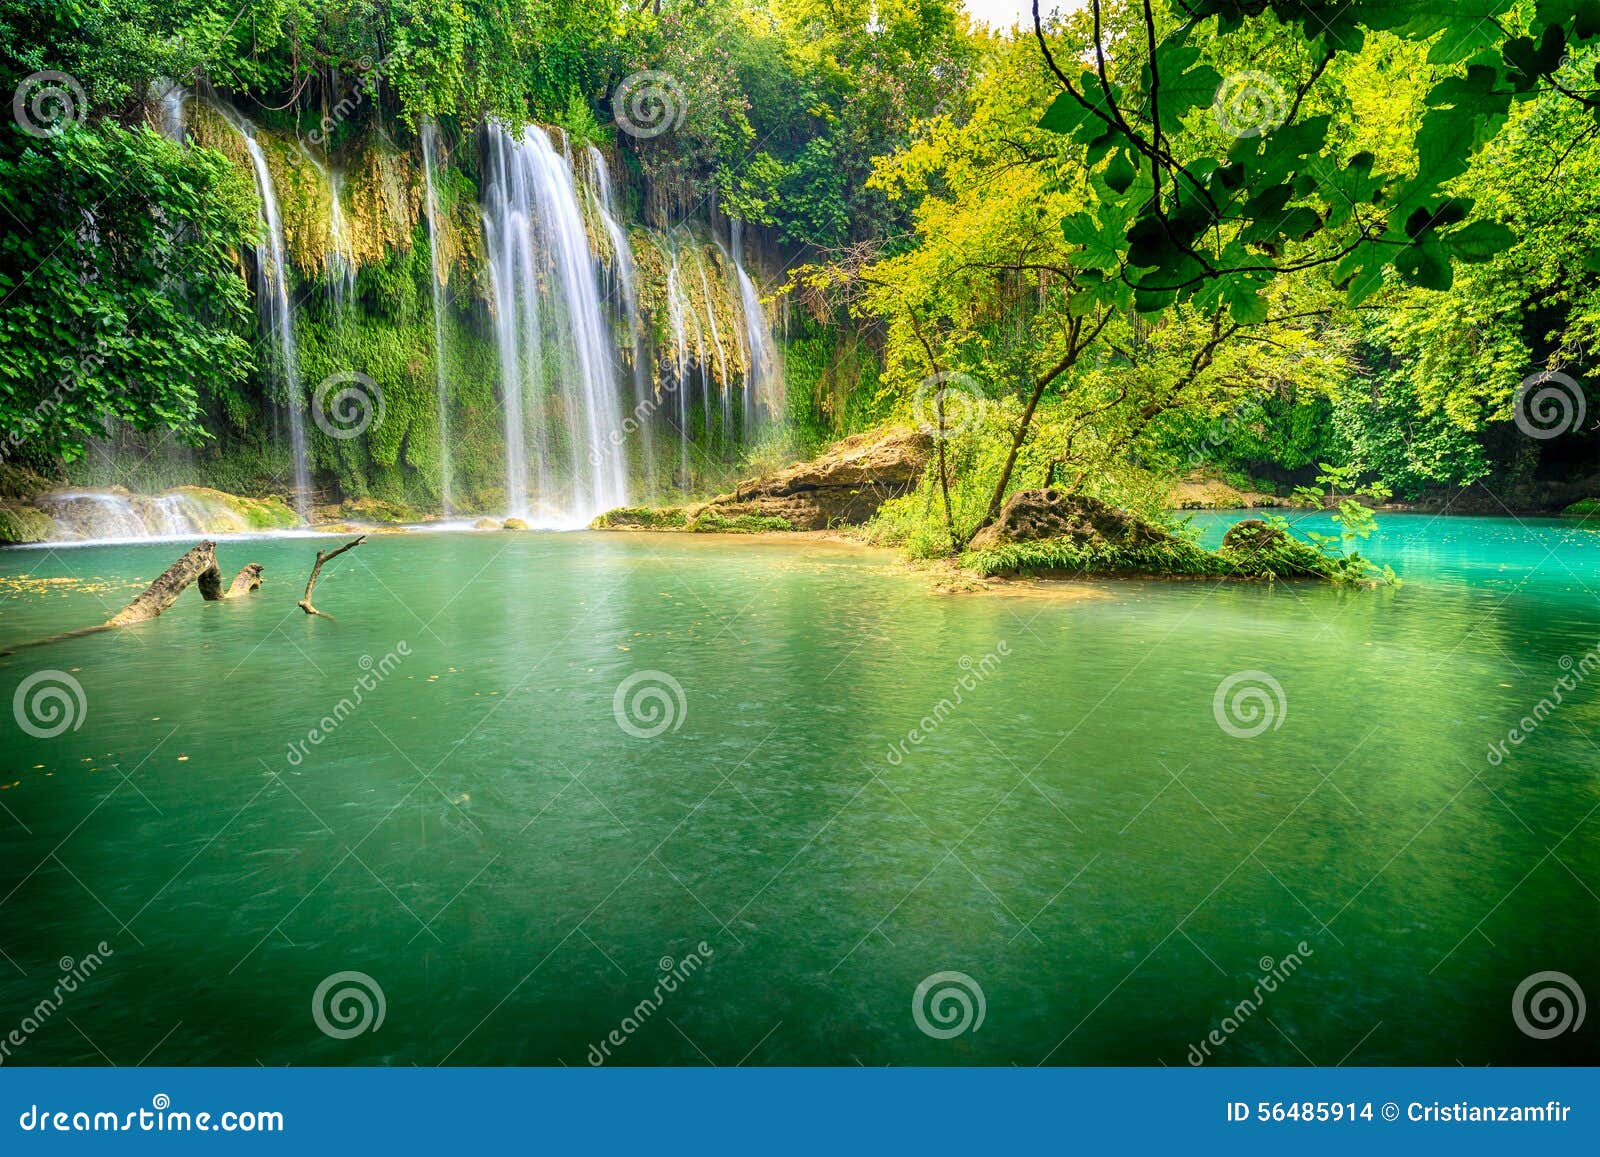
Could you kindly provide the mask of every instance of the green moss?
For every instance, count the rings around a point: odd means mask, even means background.
[[[728,517],[708,508],[699,512],[687,526],[690,531],[700,533],[758,533],[774,531],[794,531],[793,525],[783,518],[744,514]]]
[[[621,507],[601,514],[590,524],[593,529],[683,529],[689,524],[686,512],[680,508]]]
[[[1585,498],[1571,504],[1561,511],[1562,516],[1566,517],[1587,518],[1600,518],[1600,498]]]
[[[1157,531],[1145,541],[1132,544],[1059,538],[1009,543],[963,555],[962,564],[987,577],[1006,575],[1142,575],[1250,579],[1311,578],[1353,582],[1364,576],[1344,560],[1331,559],[1312,545],[1294,538],[1279,525],[1259,520],[1246,520],[1230,530],[1220,551],[1210,552],[1182,534]]]
[[[36,509],[0,507],[0,543],[16,544],[43,541],[48,537],[52,524],[50,516]]]
[[[403,503],[388,501],[370,496],[344,502],[339,509],[341,517],[354,520],[393,524],[420,522],[425,516],[415,508]]]

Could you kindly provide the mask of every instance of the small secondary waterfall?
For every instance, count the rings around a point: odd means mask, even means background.
[[[171,537],[248,532],[252,527],[235,511],[198,493],[179,490],[156,495],[131,494],[117,489],[68,489],[49,492],[34,499],[37,506],[51,516],[53,525],[50,541],[134,540],[155,537]]]
[[[747,365],[744,386],[744,408],[748,432],[753,429],[758,406],[768,421],[782,423],[786,407],[783,378],[775,344],[754,284],[744,267],[742,257],[742,223],[736,219],[731,224],[731,243],[734,267],[739,286],[746,333]]]
[[[701,287],[708,325],[715,353],[722,386],[722,414],[724,435],[731,437],[731,382],[726,355],[717,326],[716,316],[701,250],[696,246],[693,253]],[[705,374],[706,385],[704,422],[707,435],[711,433],[713,426],[713,410],[710,388],[709,374]]]
[[[674,391],[677,397],[677,408],[680,449],[680,486],[688,487],[689,476],[688,394],[687,383],[689,360],[686,319],[688,303],[683,291],[677,249],[673,248],[667,283],[667,300],[669,321],[673,342]]]
[[[624,456],[616,451],[623,418],[597,276],[570,165],[543,129],[531,125],[515,136],[498,123],[487,125],[485,225],[506,418],[507,504],[511,515],[528,516],[531,490],[537,519],[545,525],[583,525],[598,513],[627,502],[627,471]],[[529,477],[524,428],[531,419],[534,429],[535,473]],[[553,358],[553,388],[547,387],[544,359]]]
[[[440,262],[439,243],[439,210],[435,180],[436,164],[437,126],[430,120],[421,127],[421,142],[423,155],[426,204],[429,226],[432,285],[432,302],[440,457],[440,490],[443,512],[447,517],[453,513],[448,410],[442,302],[444,283]]]
[[[326,260],[326,270],[336,316],[342,318],[354,294],[356,267],[341,202],[344,179],[341,173],[329,169],[326,173],[329,188],[330,204],[329,230],[330,246]]]
[[[634,257],[630,238],[618,219],[614,208],[609,170],[603,155],[592,145],[586,149],[589,184],[595,207],[608,238],[611,255],[610,270],[622,303],[627,327],[627,347],[633,387],[633,415],[641,440],[649,501],[654,502],[657,496],[653,425],[649,420],[653,402],[649,379],[643,327],[639,315]]]
[[[260,216],[266,235],[266,248],[257,248],[258,287],[257,300],[264,327],[272,335],[278,354],[278,374],[287,405],[294,474],[293,506],[303,520],[308,516],[311,485],[304,423],[303,398],[287,278],[284,232],[280,211],[266,158],[249,123],[228,109],[224,115],[242,135],[250,159],[258,193]]]
[[[155,127],[166,139],[179,143],[183,142],[185,126],[185,105],[188,95],[182,87],[164,78],[158,78],[151,82],[151,92],[155,95],[159,120]]]

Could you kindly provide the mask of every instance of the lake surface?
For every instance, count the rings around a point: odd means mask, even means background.
[[[839,545],[661,535],[380,534],[324,571],[315,602],[338,619],[309,619],[295,608],[316,544],[301,538],[220,543],[223,571],[261,561],[268,585],[246,600],[207,605],[192,593],[158,621],[1,658],[0,875],[0,1034],[9,1064],[1168,1064],[1521,1064],[1595,1062],[1597,1022],[1541,1040],[1519,1029],[1512,998],[1526,977],[1555,970],[1600,998],[1600,674],[1580,661],[1600,640],[1600,534],[1556,521],[1388,516],[1369,553],[1402,572],[1401,590],[1119,580],[1009,596],[940,596],[888,555]],[[173,543],[0,552],[0,637],[13,642],[103,620],[177,556]],[[1506,737],[1564,675],[1576,686],[1516,744]],[[70,724],[35,697],[55,683]],[[1197,519],[1213,544],[1235,515]]]

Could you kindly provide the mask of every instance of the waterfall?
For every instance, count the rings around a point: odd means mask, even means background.
[[[541,128],[531,125],[515,136],[499,123],[488,125],[484,215],[506,415],[507,499],[510,514],[528,514],[530,482],[526,461],[523,405],[527,400],[535,428],[537,518],[546,525],[584,525],[598,513],[627,502],[627,474],[624,456],[613,451],[623,418],[597,276],[570,165]],[[542,359],[553,354],[561,371],[546,407]]]
[[[180,144],[184,139],[186,90],[165,78],[157,78],[151,82],[149,91],[155,97],[158,120],[154,127],[167,139]]]
[[[252,528],[239,513],[199,493],[176,490],[152,496],[131,494],[123,489],[68,489],[49,492],[34,498],[36,505],[53,519],[49,542],[112,541],[247,532]]]
[[[730,225],[734,267],[739,286],[746,333],[745,340],[748,351],[744,390],[744,408],[748,430],[753,429],[758,406],[767,421],[781,423],[786,413],[785,391],[781,365],[767,320],[754,284],[744,267],[742,259],[742,223],[736,219]]]
[[[680,487],[687,488],[689,476],[689,452],[687,380],[689,358],[688,354],[686,321],[687,299],[682,290],[678,253],[675,245],[671,255],[667,286],[667,301],[670,327],[674,344],[673,353],[674,391],[677,395],[680,450]]]
[[[342,209],[341,198],[344,181],[342,173],[329,170],[325,174],[329,185],[330,205],[329,229],[330,245],[326,260],[326,268],[336,316],[342,318],[348,304],[354,297],[356,267]]]
[[[430,254],[432,278],[432,304],[434,335],[434,355],[436,374],[440,467],[440,490],[443,512],[447,517],[453,514],[444,336],[441,301],[444,281],[440,264],[439,239],[439,209],[435,182],[437,126],[431,120],[422,126],[421,137],[430,239]]]
[[[715,313],[701,251],[697,245],[693,252],[701,286],[708,324],[715,352],[722,385],[722,405],[725,435],[729,434],[731,384],[725,352],[718,330]],[[705,427],[709,436],[712,429],[712,410],[709,379],[708,375],[705,400]]]
[[[303,398],[288,288],[283,223],[266,159],[249,123],[229,108],[223,114],[243,136],[257,186],[260,218],[266,235],[266,246],[257,248],[257,300],[264,327],[276,343],[278,354],[278,374],[286,401],[294,466],[294,508],[303,521],[308,515],[311,485],[304,425]]]
[[[587,150],[589,186],[596,211],[607,234],[611,255],[610,269],[623,307],[628,334],[629,361],[632,375],[634,412],[641,438],[649,501],[654,502],[656,482],[653,424],[647,420],[652,407],[643,329],[638,308],[634,257],[630,238],[618,219],[614,209],[609,171],[605,158],[592,144]]]

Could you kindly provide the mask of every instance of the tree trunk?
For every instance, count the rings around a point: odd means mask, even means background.
[[[168,609],[188,586],[199,581],[201,594],[210,602],[222,598],[221,577],[214,556],[214,543],[206,541],[189,550],[161,575],[142,593],[107,622],[108,627],[117,627],[153,619]]]
[[[0,654],[11,654],[12,650],[36,646],[148,621],[157,617],[169,608],[190,585],[197,584],[202,595],[209,602],[239,597],[261,586],[262,565],[250,563],[240,571],[225,592],[221,585],[221,574],[214,557],[214,543],[205,541],[190,549],[155,580],[134,600],[105,622],[30,641]]]

